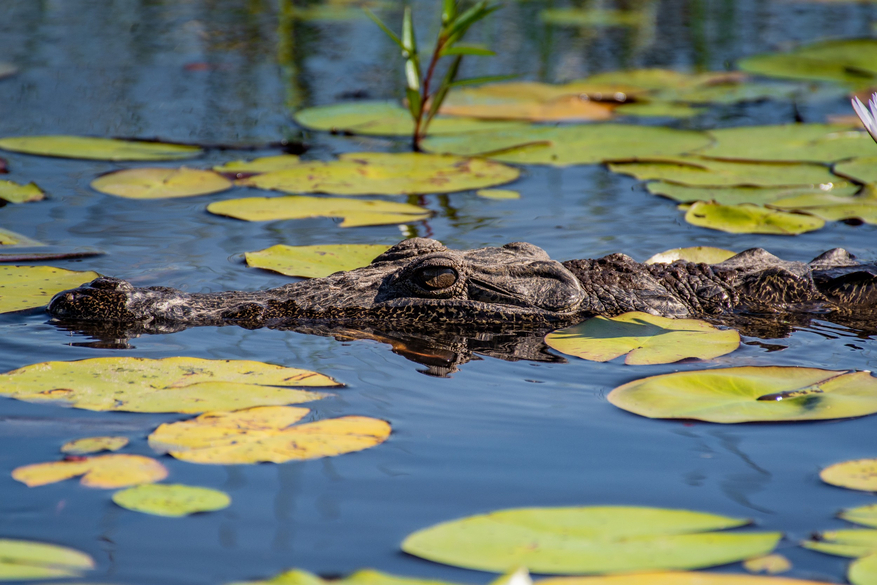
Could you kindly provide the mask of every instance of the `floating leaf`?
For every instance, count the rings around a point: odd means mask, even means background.
[[[127,437],[109,436],[103,436],[99,437],[89,437],[76,440],[65,443],[61,448],[61,452],[81,455],[95,453],[103,451],[116,451],[127,445],[129,441]]]
[[[0,246],[13,246],[24,247],[45,246],[43,243],[14,232],[0,228]]]
[[[202,150],[194,146],[142,141],[130,141],[115,139],[59,135],[53,136],[30,136],[0,138],[0,149],[16,152],[37,155],[79,159],[122,161],[142,161],[171,160],[191,158],[202,154]]]
[[[158,359],[109,357],[67,362],[42,362],[0,374],[0,395],[30,402],[55,402],[77,408],[99,411],[164,412],[198,413],[212,410],[246,408],[259,405],[291,404],[321,399],[325,394],[290,389],[303,386],[339,386],[337,382],[326,376],[310,371],[245,360],[211,360],[183,357]]]
[[[874,585],[877,581],[877,554],[871,554],[858,559],[852,563],[848,569],[847,577],[852,585]]]
[[[877,156],[858,158],[849,161],[838,163],[833,167],[836,174],[864,183],[877,183]]]
[[[666,197],[680,202],[711,201],[725,205],[736,205],[747,203],[762,205],[781,199],[795,197],[799,195],[830,194],[840,197],[848,197],[853,195],[859,190],[859,186],[843,181],[836,180],[831,183],[823,184],[816,186],[780,187],[700,187],[657,181],[647,183],[646,188],[650,193]]]
[[[503,184],[517,179],[520,174],[520,170],[492,161],[446,155],[435,155],[415,153],[348,153],[340,156],[338,161],[326,162],[319,161],[304,163],[295,168],[262,174],[239,181],[243,185],[294,193],[316,192],[343,195],[399,195],[455,192]]]
[[[677,260],[683,260],[689,262],[712,264],[718,264],[736,255],[736,252],[719,248],[703,246],[678,248],[665,251],[654,255],[644,262],[646,264],[671,263]]]
[[[633,176],[639,179],[659,179],[675,183],[694,186],[816,186],[838,181],[838,177],[823,165],[808,163],[777,163],[722,161],[690,156],[680,156],[630,162],[609,163],[608,167],[611,171]]]
[[[511,82],[484,85],[476,87],[452,90],[442,104],[441,112],[450,115],[497,119],[537,121],[588,121],[605,120],[611,118],[613,107],[618,104],[594,101],[577,88],[566,85],[554,85],[536,82]],[[520,125],[520,130],[527,131],[528,127]],[[495,128],[493,132],[501,131]]]
[[[77,287],[98,277],[96,272],[81,272],[46,266],[13,266],[0,266],[0,313],[27,309],[39,307],[47,304],[51,297],[61,291]]]
[[[877,528],[877,503],[869,505],[846,509],[840,512],[839,517],[856,524]],[[877,460],[870,460],[873,464],[877,469]],[[864,491],[877,491],[868,489]],[[845,484],[840,487],[847,487]],[[832,485],[841,485],[835,483]]]
[[[877,39],[845,39],[819,42],[801,47],[787,53],[774,53],[758,55],[740,60],[737,65],[741,70],[768,76],[791,79],[838,82],[856,88],[868,87],[877,81]]]
[[[802,547],[837,556],[852,557],[862,557],[877,552],[877,530],[855,529],[827,531],[818,534],[813,540],[801,542]]]
[[[837,221],[849,219],[860,219],[865,222],[873,224],[877,223],[877,198],[869,193],[862,196],[850,197],[841,197],[828,193],[814,193],[782,198],[772,202],[768,205],[774,208],[798,211],[830,221]]]
[[[825,583],[806,580],[751,575],[731,573],[686,572],[669,571],[669,572],[622,574],[590,577],[570,577],[545,579],[538,581],[536,585],[690,585],[829,585]]]
[[[659,117],[686,118],[695,116],[704,112],[704,108],[696,108],[686,104],[658,101],[640,102],[624,104],[618,107],[614,110],[617,115],[621,115],[647,117]]]
[[[297,569],[293,569],[281,573],[269,579],[264,580],[230,583],[225,585],[370,585],[460,585],[455,583],[397,576],[370,569],[360,570],[346,577],[338,579],[324,579],[309,572]]]
[[[263,157],[258,158],[248,161],[241,160],[231,161],[219,166],[214,166],[213,171],[221,173],[248,174],[256,174],[293,168],[299,165],[300,159],[297,155],[284,154],[275,156]]]
[[[82,475],[81,484],[88,487],[112,489],[160,481],[167,476],[167,469],[159,462],[151,458],[138,455],[118,454],[109,454],[92,457],[85,457],[67,460],[34,464],[16,468],[12,473],[12,477],[30,487],[42,486]]]
[[[45,193],[33,182],[23,185],[7,180],[0,180],[0,199],[4,200],[10,203],[21,203],[39,201],[45,199]]]
[[[716,140],[715,144],[698,150],[697,154],[720,159],[811,162],[828,163],[856,157],[871,152],[873,142],[867,132],[851,129],[847,127],[823,124],[792,124],[788,125],[736,127],[709,131]]]
[[[410,204],[375,200],[309,197],[305,196],[285,196],[281,197],[255,197],[229,200],[211,203],[206,209],[211,213],[228,216],[247,221],[263,221],[297,219],[315,217],[337,217],[345,219],[339,227],[350,227],[410,223],[426,219],[431,216],[431,212],[425,208]]]
[[[497,189],[483,189],[476,191],[476,195],[483,198],[497,200],[501,200],[520,199],[520,194],[518,191]]]
[[[877,380],[867,372],[847,372],[798,367],[756,367],[752,366],[698,371],[679,372],[640,379],[615,388],[608,396],[608,400],[617,407],[650,418],[694,419],[720,423],[837,419],[868,415],[877,412]]]
[[[194,419],[161,425],[149,437],[149,443],[156,451],[168,453],[178,459],[195,463],[218,464],[249,464],[263,462],[281,463],[292,460],[302,460],[333,456],[367,449],[385,441],[390,433],[390,425],[382,420],[358,416],[349,416],[292,426],[310,411],[305,408],[278,406],[265,406],[230,412],[208,412]]]
[[[92,181],[91,187],[103,193],[131,199],[154,199],[188,197],[221,192],[231,188],[232,184],[228,179],[212,171],[186,168],[147,168],[126,169],[105,174]]]
[[[56,545],[30,541],[7,539],[0,539],[0,580],[23,580],[80,577],[83,571],[94,568],[94,561],[90,556],[74,549]]]
[[[647,13],[640,11],[628,11],[605,9],[557,8],[555,9],[543,9],[539,14],[539,18],[545,23],[562,26],[609,27],[618,26],[635,27],[643,25],[648,19]]]
[[[538,126],[500,132],[482,132],[464,137],[456,136],[445,136],[428,138],[421,144],[424,148],[436,152],[449,152],[465,156],[480,155],[506,162],[529,164],[546,164],[558,166],[577,164],[592,164],[615,160],[675,155],[705,146],[710,140],[705,133],[658,127],[615,124],[567,126],[554,127]]]
[[[279,244],[257,252],[246,252],[245,257],[248,265],[278,272],[285,275],[312,278],[324,277],[339,271],[347,271],[367,265],[375,258],[387,250],[389,246],[364,244],[354,245],[349,244],[331,245],[293,246]]]
[[[755,233],[785,235],[795,235],[820,229],[825,225],[824,219],[809,216],[772,210],[747,204],[737,205],[723,205],[716,203],[697,201],[686,211],[685,220],[692,225],[733,233]]]
[[[791,562],[784,556],[780,554],[771,554],[769,555],[752,558],[744,561],[743,565],[746,570],[752,573],[761,573],[776,574],[788,571],[792,568]]]
[[[745,525],[749,520],[682,510],[636,507],[605,506],[569,508],[526,508],[502,510],[443,523],[413,533],[402,542],[404,552],[436,562],[485,571],[503,572],[524,565],[534,572],[560,574],[625,572],[704,567],[728,563],[772,551],[781,533],[725,533],[712,531]]]
[[[147,484],[126,489],[113,494],[112,499],[119,506],[134,511],[161,516],[174,517],[183,517],[194,513],[215,511],[228,507],[231,502],[230,496],[221,491],[207,488],[175,484]]]
[[[820,472],[820,478],[825,482],[836,486],[863,491],[877,492],[877,459],[860,459],[831,465]]]
[[[642,365],[671,363],[690,358],[707,360],[732,352],[739,346],[740,336],[735,330],[720,330],[705,322],[694,319],[671,319],[639,312],[630,312],[611,318],[599,316],[574,326],[552,332],[545,337],[546,344],[559,352],[602,363],[626,354],[625,363],[629,365]]]

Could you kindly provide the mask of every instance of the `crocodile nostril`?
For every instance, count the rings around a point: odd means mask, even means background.
[[[67,293],[65,296],[65,300],[67,300],[69,302],[73,302],[75,299],[75,295],[72,293]]]

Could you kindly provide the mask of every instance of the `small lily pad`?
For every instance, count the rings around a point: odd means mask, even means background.
[[[877,459],[861,459],[835,464],[824,469],[820,473],[820,478],[825,482],[836,486],[863,491],[877,492]]]
[[[177,484],[145,484],[120,491],[113,494],[112,499],[118,505],[129,510],[166,517],[181,517],[196,513],[215,511],[228,507],[232,501],[225,492],[213,489]]]
[[[557,8],[553,9],[543,9],[539,14],[540,20],[548,24],[561,26],[596,27],[634,27],[641,26],[649,20],[646,11],[635,11],[603,9]]]
[[[279,244],[260,251],[245,253],[247,265],[274,271],[290,276],[313,278],[324,277],[339,271],[347,271],[367,265],[375,258],[387,250],[390,246],[362,244],[358,245],[350,244],[304,246],[291,246]]]
[[[520,199],[521,195],[518,191],[498,189],[483,189],[476,191],[476,195],[485,199],[502,200],[507,200]]]
[[[810,163],[776,163],[733,161],[722,161],[690,156],[664,157],[654,160],[639,160],[635,162],[625,162],[611,163],[608,166],[611,171],[633,176],[639,179],[657,179],[690,186],[758,186],[762,187],[791,186],[816,186],[822,184],[830,184],[840,179],[823,165]]]
[[[866,155],[873,150],[873,142],[867,132],[852,129],[848,127],[823,124],[792,124],[788,125],[739,127],[711,130],[710,133],[716,140],[715,144],[698,150],[697,154],[713,158],[724,159],[758,161],[790,161],[828,163]]]
[[[93,569],[95,564],[90,556],[77,550],[57,545],[24,540],[0,539],[0,581],[67,578],[80,577],[85,570]]]
[[[79,455],[86,454],[90,454],[105,451],[116,451],[127,445],[129,441],[127,437],[109,436],[103,436],[99,437],[88,437],[65,443],[61,448],[61,452]]]
[[[698,201],[711,201],[725,205],[737,205],[745,203],[760,205],[768,204],[776,200],[804,195],[813,195],[830,194],[840,197],[849,197],[853,195],[859,190],[859,186],[843,181],[836,180],[831,182],[813,186],[779,187],[707,187],[683,185],[662,181],[653,181],[646,184],[646,188],[650,193],[662,196],[684,203]]]
[[[857,158],[849,161],[837,163],[833,169],[836,174],[864,183],[877,183],[877,156]]]
[[[839,517],[853,523],[870,527],[877,528],[877,504],[868,505],[842,510]],[[871,460],[873,466],[872,471],[877,468],[877,460]],[[845,485],[829,482],[842,487],[848,487]],[[864,491],[877,491],[877,489],[870,489]],[[875,480],[873,485],[877,485],[877,480]]]
[[[608,396],[609,402],[622,409],[650,418],[693,419],[722,423],[840,419],[868,415],[877,412],[877,380],[867,372],[832,371],[813,368],[747,366],[699,371],[679,372],[640,379],[615,388]]]
[[[689,262],[712,264],[718,264],[736,255],[736,252],[719,248],[703,246],[678,248],[665,251],[652,256],[643,263],[648,264],[671,263],[678,260],[683,260]]]
[[[296,569],[283,572],[268,579],[255,581],[239,582],[230,583],[225,585],[460,585],[456,583],[398,576],[370,569],[360,570],[343,578],[324,579],[307,571]]]
[[[12,266],[0,266],[0,313],[34,308],[46,305],[52,297],[59,292],[82,285],[98,277],[96,272],[81,272],[46,266]]]
[[[66,158],[117,161],[147,161],[184,159],[198,156],[203,153],[200,147],[165,143],[62,135],[52,136],[30,136],[0,138],[0,149],[28,154]]]
[[[45,193],[33,182],[23,185],[7,180],[0,180],[0,199],[4,200],[10,203],[21,203],[39,201],[45,199]]]
[[[723,205],[716,203],[697,201],[686,212],[685,219],[688,223],[701,227],[733,233],[754,233],[784,235],[795,235],[824,228],[825,221],[821,218],[767,209],[749,204],[735,205]]]
[[[141,168],[120,170],[103,175],[92,181],[91,187],[103,193],[131,199],[155,199],[188,197],[221,192],[233,187],[231,181],[212,171],[184,168]]]
[[[0,246],[32,247],[45,246],[42,242],[37,241],[20,234],[0,228]]]
[[[213,171],[221,173],[248,174],[257,174],[294,168],[300,164],[300,158],[295,155],[285,154],[276,156],[262,157],[247,161],[243,160],[231,161],[219,166],[214,166]]]
[[[780,554],[772,554],[764,556],[748,559],[743,562],[743,567],[748,571],[752,573],[759,573],[776,574],[788,571],[792,568],[791,562],[784,556]]]
[[[544,579],[537,582],[537,585],[688,585],[828,585],[827,583],[814,581],[786,578],[740,574],[736,573],[714,573],[699,571],[684,572],[674,571],[666,571],[586,577],[571,577]]]
[[[555,331],[545,337],[546,344],[560,352],[593,361],[605,362],[626,354],[625,363],[629,365],[645,365],[671,363],[690,358],[707,360],[732,352],[739,346],[740,336],[735,330],[720,330],[705,322],[694,319],[671,319],[639,312],[630,312],[613,318],[595,317],[575,326]]]
[[[82,475],[81,484],[88,487],[112,489],[160,481],[167,476],[167,469],[159,462],[151,458],[138,455],[118,454],[111,454],[91,457],[81,457],[76,459],[33,464],[17,468],[12,473],[12,477],[30,487],[40,486],[58,482]]]
[[[280,463],[293,460],[302,460],[333,456],[363,450],[384,442],[390,435],[390,425],[382,420],[359,416],[349,416],[292,426],[310,412],[307,408],[280,406],[264,406],[230,412],[210,412],[193,419],[160,425],[149,437],[149,445],[157,451],[188,462],[207,464],[253,464],[261,462]]]

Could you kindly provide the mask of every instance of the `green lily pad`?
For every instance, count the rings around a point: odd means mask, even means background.
[[[831,183],[823,184],[816,186],[776,187],[707,187],[684,185],[662,181],[653,181],[646,184],[646,188],[650,193],[666,197],[682,203],[698,201],[711,201],[725,205],[736,205],[747,203],[762,205],[782,199],[795,197],[801,195],[813,195],[830,194],[840,197],[849,197],[853,195],[859,190],[859,186],[843,181],[836,180]]]
[[[161,412],[197,413],[214,410],[227,410],[262,405],[282,405],[313,401],[323,398],[325,394],[292,389],[304,386],[340,386],[332,378],[310,371],[245,360],[211,360],[183,357],[159,359],[110,357],[68,362],[42,362],[0,374],[0,395],[37,403],[54,402],[62,405],[97,411]]]
[[[211,203],[207,208],[208,212],[248,221],[262,221],[296,219],[315,217],[333,217],[344,218],[339,227],[349,227],[411,223],[429,218],[433,214],[425,208],[410,204],[375,200],[309,197],[305,196],[286,196],[282,197],[255,197],[229,200]]]
[[[215,511],[228,507],[232,499],[224,492],[214,489],[176,484],[145,484],[123,490],[113,494],[112,499],[118,505],[129,510],[166,517],[181,517],[196,513]]]
[[[401,545],[404,552],[436,562],[472,569],[502,572],[524,565],[534,572],[553,574],[573,574],[627,572],[666,569],[697,568],[729,563],[771,551],[781,537],[781,533],[728,533],[714,531],[748,524],[748,520],[689,511],[639,507],[604,506],[600,507],[526,508],[502,510],[442,523],[416,532],[408,536]]]
[[[91,182],[91,187],[99,192],[131,199],[155,199],[188,197],[222,192],[232,187],[231,181],[213,171],[185,168],[150,168],[127,169],[104,174]]]
[[[790,186],[830,184],[840,179],[823,165],[810,163],[796,163],[725,161],[689,156],[663,157],[657,159],[610,163],[608,167],[611,171],[633,176],[639,179],[657,179],[692,186]]]
[[[148,161],[184,159],[198,156],[203,153],[199,147],[164,143],[62,135],[53,136],[33,136],[11,137],[0,139],[0,149],[28,154],[66,158],[117,161]]]
[[[857,181],[864,183],[877,183],[877,156],[859,158],[835,164],[833,169],[836,174]]]
[[[61,452],[78,455],[89,454],[105,451],[116,451],[122,448],[128,444],[129,439],[125,437],[109,436],[104,436],[100,437],[88,437],[65,443],[61,448]]]
[[[839,517],[853,523],[870,527],[877,528],[877,504],[872,504],[843,510],[839,515]],[[871,460],[873,464],[872,471],[877,468],[877,460]],[[877,489],[867,490],[868,491],[877,491]],[[847,487],[845,484],[840,487]],[[877,481],[874,482],[877,486]]]
[[[867,87],[877,82],[877,39],[844,39],[819,42],[801,47],[787,53],[758,55],[738,61],[738,66],[741,70],[768,76],[792,79],[837,82],[853,87]]]
[[[788,125],[739,127],[711,130],[710,133],[717,142],[711,146],[698,150],[697,154],[718,159],[774,161],[790,161],[828,163],[861,156],[872,152],[873,142],[867,132],[850,129],[849,127],[821,124],[792,124]]]
[[[625,363],[629,365],[643,365],[673,363],[688,358],[707,360],[732,352],[739,346],[740,336],[735,330],[720,330],[705,322],[694,319],[671,319],[639,312],[630,312],[611,318],[598,316],[578,325],[552,332],[545,337],[546,344],[559,352],[593,361],[605,362],[626,354]]]
[[[426,139],[421,145],[431,152],[448,152],[466,156],[480,155],[504,162],[561,166],[576,164],[593,164],[610,161],[675,155],[706,146],[711,141],[705,133],[658,127],[614,124],[554,127],[534,126],[523,129],[500,132],[482,132],[468,136],[438,136]]]
[[[847,573],[847,577],[852,585],[873,585],[877,584],[877,553],[859,558],[853,562],[848,569]]]
[[[0,246],[34,247],[46,245],[41,242],[37,241],[20,234],[0,228]]]
[[[248,161],[240,160],[228,162],[222,165],[213,167],[214,171],[222,173],[251,174],[256,174],[292,168],[294,168],[300,164],[300,158],[295,155],[284,154],[275,156],[263,157],[258,158]]]
[[[30,541],[7,539],[0,539],[0,580],[24,580],[80,577],[82,572],[94,568],[94,561],[90,556],[74,549],[56,545]]]
[[[695,246],[697,247],[676,248],[659,253],[652,256],[643,263],[648,264],[671,263],[677,260],[683,260],[689,262],[712,264],[718,264],[728,259],[737,254],[736,252],[719,248],[703,246]]]
[[[476,195],[486,199],[503,200],[521,199],[519,191],[498,189],[482,189],[477,191],[476,190]]]
[[[615,108],[614,112],[618,115],[624,115],[646,117],[657,117],[686,118],[695,116],[703,113],[706,109],[693,107],[687,104],[661,101],[650,101],[624,104]]]
[[[562,577],[538,580],[537,585],[690,585],[829,585],[824,582],[787,578],[731,573],[714,573],[699,571],[666,571],[585,577]]]
[[[648,21],[648,14],[642,11],[633,11],[606,9],[556,8],[554,9],[543,9],[539,14],[539,19],[548,24],[563,26],[608,27],[618,26],[627,27],[638,27]]]
[[[733,233],[757,233],[783,235],[795,235],[824,228],[825,220],[816,217],[773,210],[747,204],[728,206],[715,203],[697,201],[686,211],[685,220],[692,225]]]
[[[798,211],[830,221],[837,221],[849,219],[857,219],[872,224],[877,224],[877,197],[869,196],[841,197],[826,193],[815,193],[783,198],[772,202],[768,205],[773,208]]]
[[[398,576],[370,569],[360,570],[346,577],[338,579],[324,579],[309,572],[297,569],[293,569],[281,573],[271,578],[263,580],[230,583],[225,585],[358,585],[460,585],[455,583]]]
[[[367,265],[375,258],[387,250],[389,246],[364,244],[356,245],[349,244],[302,246],[291,246],[279,244],[260,251],[245,253],[247,265],[277,272],[285,275],[312,278],[324,277],[339,271],[347,271]]]
[[[859,459],[835,464],[823,469],[820,474],[820,478],[825,482],[836,486],[863,491],[877,492],[877,459]]]
[[[7,180],[0,180],[0,199],[4,200],[10,203],[21,203],[38,201],[45,199],[45,193],[33,182],[23,185]]]
[[[813,368],[779,367],[756,367],[752,366],[675,373],[644,378],[615,388],[608,396],[608,400],[617,407],[650,418],[694,419],[722,423],[840,419],[867,415],[877,412],[877,380],[867,372],[832,371]]]
[[[15,311],[39,307],[46,305],[52,296],[62,291],[80,286],[98,277],[97,272],[81,272],[46,266],[13,266],[0,266],[0,313]]]
[[[863,557],[877,552],[877,530],[857,529],[848,529],[844,530],[825,531],[818,534],[817,539],[800,542],[802,547],[837,556],[852,557]]]

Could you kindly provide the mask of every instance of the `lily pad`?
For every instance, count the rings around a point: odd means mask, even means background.
[[[0,228],[0,246],[10,246],[27,247],[46,246],[43,243],[14,232]]]
[[[233,187],[231,181],[213,171],[185,168],[150,168],[127,169],[109,173],[101,176],[91,182],[91,187],[99,192],[131,199],[154,199],[188,197],[221,192]]]
[[[877,530],[859,529],[848,529],[844,530],[825,531],[818,534],[815,539],[802,542],[802,547],[828,554],[847,557],[862,557],[877,553]]]
[[[649,21],[646,11],[628,11],[608,9],[555,8],[540,10],[539,19],[548,24],[563,26],[596,27],[611,27],[615,26],[626,27],[638,27]]]
[[[57,545],[24,540],[0,539],[0,580],[24,580],[80,577],[85,570],[93,569],[95,564],[90,556],[77,550]]]
[[[324,579],[312,573],[303,570],[293,569],[281,573],[271,578],[263,580],[231,583],[225,585],[460,585],[449,582],[406,577],[402,577],[370,569],[360,570],[344,578],[332,579]]]
[[[95,453],[105,451],[116,451],[127,445],[129,441],[127,437],[109,436],[102,436],[100,437],[88,437],[68,442],[61,447],[61,452],[79,455]]]
[[[167,469],[155,459],[138,455],[118,454],[110,454],[91,457],[83,457],[67,460],[34,464],[16,468],[12,473],[12,477],[30,487],[40,486],[58,482],[82,475],[80,483],[84,486],[107,489],[113,489],[160,481],[167,476]]]
[[[608,396],[609,402],[622,409],[650,418],[693,419],[719,423],[840,419],[868,415],[877,412],[877,380],[867,372],[834,371],[813,368],[748,366],[700,371],[679,372],[640,379],[615,388]]]
[[[455,136],[437,136],[423,140],[422,147],[433,152],[447,152],[465,156],[481,155],[504,162],[561,166],[576,164],[593,164],[615,160],[664,156],[672,156],[706,146],[711,141],[705,133],[660,127],[614,124],[567,126],[554,127],[538,126],[500,132],[482,132],[465,137]]]
[[[23,185],[7,180],[0,180],[0,199],[4,200],[10,203],[21,203],[39,201],[45,199],[45,193],[33,182]]]
[[[690,262],[712,264],[720,263],[736,255],[736,252],[719,248],[703,246],[678,248],[665,251],[652,256],[644,262],[646,264],[671,263],[677,260],[684,260]]]
[[[246,174],[256,174],[293,168],[299,165],[301,159],[296,155],[284,154],[281,155],[257,158],[249,161],[241,160],[231,161],[219,166],[214,166],[213,171],[221,173]]]
[[[697,108],[686,104],[661,101],[653,101],[649,102],[640,102],[624,104],[615,108],[614,113],[619,115],[650,117],[689,118],[700,114],[704,112],[704,108]]]
[[[162,412],[197,413],[213,410],[244,408],[260,405],[293,404],[321,399],[325,394],[291,389],[303,386],[339,386],[333,379],[315,372],[246,360],[211,360],[183,357],[158,359],[110,357],[68,362],[42,362],[0,374],[0,395],[30,402],[55,402],[63,405],[95,411]]]
[[[864,196],[846,197],[841,197],[828,193],[814,193],[782,198],[772,202],[768,205],[773,208],[798,211],[830,221],[837,221],[849,219],[858,219],[866,223],[877,224],[877,198],[868,192]]]
[[[705,322],[694,319],[671,319],[640,312],[630,312],[611,318],[598,316],[578,325],[552,332],[545,337],[546,344],[559,352],[593,361],[605,362],[626,354],[625,363],[629,365],[643,365],[673,363],[688,358],[707,360],[732,352],[739,346],[740,336],[735,330],[720,330]]]
[[[771,554],[765,556],[757,557],[749,559],[743,562],[744,569],[752,573],[759,573],[776,574],[788,571],[792,568],[791,562],[784,556],[780,554]]]
[[[745,203],[764,205],[781,199],[795,197],[801,195],[815,195],[830,194],[840,197],[848,197],[853,195],[859,190],[859,186],[843,181],[835,181],[814,186],[778,187],[707,187],[683,185],[662,181],[654,181],[647,183],[646,188],[650,193],[666,197],[683,203],[697,201],[711,201],[725,205],[737,205]]]
[[[0,138],[0,149],[28,154],[66,158],[117,161],[147,161],[184,159],[199,156],[203,152],[199,147],[166,143],[61,135],[51,136],[30,136]]]
[[[0,266],[0,313],[16,311],[44,306],[56,294],[61,291],[77,287],[98,277],[97,272],[81,272],[46,266],[13,266]]]
[[[860,558],[853,562],[848,569],[847,577],[852,585],[874,585],[877,581],[877,554],[872,554]]]
[[[740,60],[737,64],[741,70],[768,76],[791,79],[804,80],[837,82],[856,88],[868,87],[877,81],[877,39],[845,39],[819,42],[801,47],[786,53],[774,53],[758,55]]]
[[[825,482],[836,486],[863,491],[877,492],[877,459],[860,459],[831,465],[820,472],[820,478]]]
[[[639,507],[604,506],[600,507],[535,508],[507,509],[446,522],[416,532],[408,536],[401,545],[404,552],[436,562],[472,569],[501,572],[523,565],[537,573],[566,574],[625,572],[706,567],[733,562],[772,551],[781,533],[728,533],[715,531],[747,524],[749,520],[690,511]]]
[[[348,153],[340,156],[338,161],[326,162],[318,161],[303,163],[294,168],[261,174],[238,182],[243,185],[292,193],[325,193],[343,195],[398,195],[440,193],[448,193],[493,186],[513,181],[519,177],[520,170],[492,161],[448,155],[435,155],[415,153]]]
[[[857,158],[849,161],[839,163],[834,166],[834,170],[836,174],[864,183],[877,183],[877,156]]]
[[[375,200],[312,197],[304,196],[284,196],[282,197],[255,197],[229,200],[211,203],[207,208],[208,212],[248,221],[288,220],[315,217],[333,217],[344,218],[339,227],[351,227],[411,223],[427,219],[433,214],[425,208],[410,204]]]
[[[715,573],[696,571],[689,572],[670,571],[666,572],[653,572],[587,577],[571,577],[544,579],[537,582],[537,585],[688,585],[828,585],[827,583],[814,581],[786,578],[729,573]]]
[[[177,484],[145,484],[120,491],[113,494],[112,499],[118,505],[129,510],[166,517],[182,517],[195,513],[215,511],[228,507],[232,501],[225,492],[213,489]]]
[[[738,160],[785,161],[828,163],[866,155],[873,150],[873,142],[867,132],[852,129],[848,127],[824,124],[791,124],[787,125],[738,127],[713,130],[709,132],[716,140],[715,144],[698,150],[697,154],[713,158]]]
[[[697,201],[686,212],[685,219],[688,223],[701,227],[733,233],[755,233],[785,235],[795,235],[824,228],[825,220],[816,217],[772,210],[748,204],[736,205],[723,205],[716,203]]]
[[[498,189],[483,189],[476,191],[476,195],[485,199],[502,200],[507,200],[520,199],[521,195],[518,191]]]
[[[869,505],[846,509],[839,514],[839,517],[856,524],[877,528],[877,503]],[[870,460],[874,465],[877,469],[877,460]],[[834,485],[841,485],[842,488],[848,486],[834,483]],[[864,491],[877,491],[876,489]]]
[[[349,244],[302,246],[291,246],[279,244],[260,251],[246,253],[245,258],[249,266],[275,271],[285,275],[312,278],[324,277],[339,271],[347,271],[367,265],[375,258],[387,250],[389,246],[362,244],[357,245]]]
[[[307,408],[280,406],[264,406],[230,412],[210,412],[190,420],[160,425],[149,437],[149,445],[157,451],[187,462],[209,464],[252,464],[262,462],[280,463],[293,460],[302,460],[333,456],[363,450],[384,442],[389,436],[391,429],[389,424],[382,420],[359,416],[349,416],[292,426],[310,412]]]

